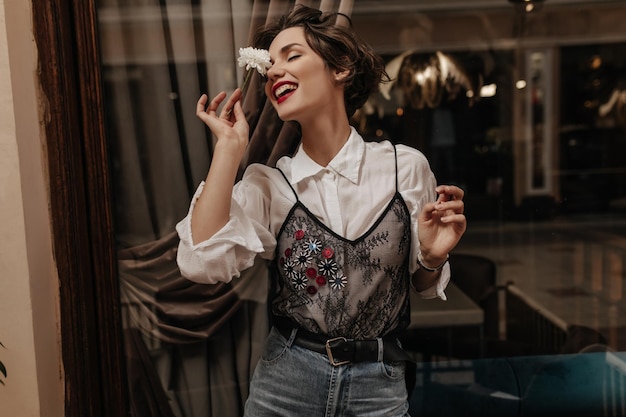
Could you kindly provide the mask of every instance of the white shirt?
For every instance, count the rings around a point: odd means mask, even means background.
[[[200,184],[192,200],[188,215],[175,226],[180,239],[177,256],[177,261],[183,277],[199,283],[228,282],[253,265],[255,258],[273,259],[276,246],[276,236],[296,201],[293,191],[279,170],[260,164],[252,164],[246,170],[242,179],[235,185],[232,196],[230,218],[226,225],[208,240],[193,245],[191,226],[191,216],[196,201],[202,191],[204,183]],[[365,142],[353,127],[348,141],[331,162],[325,167],[319,165],[308,156],[301,145],[293,157],[282,157],[276,165],[283,172],[303,204],[322,222],[336,233],[352,241],[366,233],[381,215],[396,192],[396,166],[393,146],[388,142]],[[425,156],[415,149],[402,145],[397,145],[398,188],[411,214],[411,238],[410,273],[415,272],[419,267],[417,261],[419,246],[417,217],[425,203],[436,200],[436,182]],[[437,282],[430,288],[419,293],[423,298],[445,297],[444,291],[450,279],[449,265],[446,263]]]

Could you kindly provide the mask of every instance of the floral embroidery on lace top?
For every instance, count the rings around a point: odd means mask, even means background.
[[[410,218],[408,210],[401,195],[397,193],[385,211],[365,235],[352,242],[336,234],[322,223],[298,200],[285,221],[278,236],[276,267],[277,290],[272,305],[274,315],[288,317],[307,330],[333,337],[338,336],[360,339],[379,337],[395,330],[400,330],[408,326],[409,316],[408,294],[409,286],[408,259],[410,248]]]

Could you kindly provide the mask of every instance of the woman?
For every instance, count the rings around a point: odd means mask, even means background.
[[[323,415],[408,416],[407,392],[404,382],[405,358],[395,336],[409,324],[409,284],[426,297],[445,297],[444,290],[449,278],[448,255],[466,229],[462,190],[453,186],[437,186],[425,157],[416,150],[387,142],[367,144],[349,123],[349,118],[386,77],[383,61],[348,29],[334,24],[333,16],[301,5],[256,36],[254,47],[269,49],[271,62],[264,91],[282,120],[299,123],[302,140],[294,156],[280,158],[276,168],[255,164],[248,167],[242,179],[233,187],[238,167],[248,143],[248,126],[240,104],[241,91],[237,89],[229,99],[223,91],[209,102],[205,94],[198,100],[197,115],[217,137],[213,159],[206,180],[195,193],[188,216],[176,226],[181,239],[177,260],[183,276],[201,283],[227,282],[252,264],[257,255],[272,262],[272,328],[251,382],[245,416],[319,416]]]

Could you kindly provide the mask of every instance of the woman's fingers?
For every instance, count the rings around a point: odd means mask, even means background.
[[[213,123],[217,122],[219,120],[226,123],[226,125],[231,126],[243,117],[243,112],[240,105],[241,91],[238,87],[224,103],[218,117],[217,110],[228,95],[222,91],[217,95],[207,104],[208,98],[206,94],[202,94],[197,103],[196,108],[196,115],[211,128],[216,127]],[[234,111],[237,104],[239,104],[240,112],[239,116],[234,116]]]
[[[438,196],[437,201],[439,202],[443,201],[462,200],[464,196],[464,191],[460,188],[456,186],[448,185],[439,185],[436,189]]]
[[[208,98],[205,93],[198,99],[196,111],[197,118],[200,118],[216,137],[218,142],[227,141],[223,143],[235,144],[235,148],[242,153],[248,145],[249,137],[249,127],[241,105],[241,91],[237,88],[234,93],[227,99],[227,93],[221,92],[217,95],[207,104]],[[221,105],[222,107],[218,117],[217,110]]]
[[[436,201],[434,209],[442,212],[452,212],[462,214],[464,211],[464,202],[461,200],[452,200],[448,201]]]
[[[197,102],[196,111],[196,115],[199,116],[200,114],[205,112],[206,105],[207,99],[208,99],[206,94],[202,94],[198,101]]]
[[[196,112],[198,116],[204,113],[211,115],[216,115],[216,112],[219,106],[226,96],[226,93],[222,91],[211,100],[207,106],[208,97],[206,94],[202,94],[197,103]]]
[[[218,117],[217,111],[220,106],[227,96],[226,92],[221,92],[212,99],[207,106],[208,97],[206,94],[202,94],[197,103],[196,110],[196,116],[198,117],[212,130],[220,125],[220,122],[232,127],[236,120],[233,116],[233,110],[235,106],[239,101],[241,97],[241,91],[237,88],[234,93],[230,96],[223,106]]]
[[[463,199],[464,195],[464,191],[460,188],[456,186],[441,185],[436,188],[438,195],[434,208],[435,210],[444,211],[452,211],[455,213],[464,213],[464,204]]]
[[[222,109],[220,116],[223,119],[230,120],[233,113],[235,104],[240,101],[241,95],[241,91],[238,87],[229,98]]]

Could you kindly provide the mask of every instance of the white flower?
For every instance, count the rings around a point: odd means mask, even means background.
[[[247,71],[254,67],[262,76],[265,76],[267,71],[271,66],[269,50],[259,49],[251,47],[247,47],[245,48],[240,48],[239,51],[238,65],[245,68]]]

